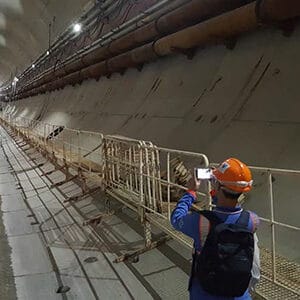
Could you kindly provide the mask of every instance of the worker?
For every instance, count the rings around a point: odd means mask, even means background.
[[[194,243],[192,269],[189,284],[190,300],[245,300],[251,299],[250,291],[258,281],[260,276],[259,267],[259,252],[257,244],[256,230],[259,224],[258,216],[254,213],[243,210],[239,204],[238,200],[241,195],[250,191],[253,183],[251,172],[247,166],[236,158],[229,158],[212,171],[210,178],[212,190],[210,193],[215,206],[212,211],[188,212],[196,198],[196,193],[200,185],[200,180],[193,178],[188,183],[188,190],[178,202],[171,216],[171,222],[174,228],[192,238]]]

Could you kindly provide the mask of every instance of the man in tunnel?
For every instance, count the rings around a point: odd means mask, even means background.
[[[215,207],[212,211],[188,212],[196,198],[196,192],[199,188],[201,182],[193,177],[188,184],[188,190],[179,201],[171,216],[171,223],[175,229],[184,233],[194,240],[193,260],[189,286],[190,300],[201,300],[242,300],[251,299],[250,291],[258,281],[260,276],[259,267],[259,250],[257,246],[257,238],[255,233],[259,222],[258,216],[254,213],[243,210],[237,201],[241,195],[250,191],[253,183],[251,172],[245,164],[234,158],[229,158],[212,171],[210,179],[212,187],[211,196]]]

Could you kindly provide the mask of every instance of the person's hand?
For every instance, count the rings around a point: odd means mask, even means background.
[[[187,182],[187,186],[188,190],[197,191],[198,191],[200,187],[201,181],[196,179],[193,175],[190,180]]]

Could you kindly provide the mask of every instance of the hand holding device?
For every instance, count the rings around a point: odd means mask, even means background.
[[[201,183],[201,180],[199,180],[194,176],[191,177],[193,178],[189,178],[191,179],[187,182],[187,186],[188,190],[194,191],[198,191]]]
[[[195,176],[196,180],[206,180],[211,179],[212,175],[212,170],[208,168],[195,168]]]

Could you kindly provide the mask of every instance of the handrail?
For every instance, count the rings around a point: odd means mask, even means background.
[[[63,131],[47,141],[47,137],[57,125],[51,124],[22,117],[15,118],[10,114],[3,113],[2,121],[13,128],[18,134],[31,141],[34,146],[42,148],[49,153],[49,157],[55,156],[57,160],[65,160],[70,168],[86,170],[85,176],[92,176],[97,173],[96,180],[100,180],[99,184],[104,186],[108,193],[136,212],[145,228],[146,246],[151,242],[151,233],[147,224],[153,221],[145,215],[150,214],[156,215],[161,222],[160,228],[170,234],[170,224],[166,225],[166,220],[170,219],[172,207],[177,203],[171,200],[177,200],[181,192],[186,190],[185,184],[186,176],[181,177],[180,171],[185,175],[189,172],[184,165],[199,158],[200,163],[205,167],[218,165],[210,162],[205,154],[166,148],[157,146],[150,142],[114,135],[106,135],[96,132],[72,129],[65,127]],[[278,286],[283,286],[280,275],[281,269],[277,267],[278,263],[276,241],[276,230],[275,225],[284,228],[299,232],[300,228],[296,226],[275,220],[274,207],[273,182],[272,174],[293,175],[300,175],[300,170],[294,170],[275,168],[250,166],[251,171],[263,171],[268,178],[267,183],[270,205],[270,218],[259,217],[261,221],[270,225],[271,233],[271,253],[269,265],[271,265],[267,279]],[[204,199],[194,208],[199,209],[211,207],[208,184],[203,191],[197,193]],[[291,285],[294,289],[293,293],[300,295],[300,288],[289,282],[285,288],[291,292]],[[84,151],[93,151],[90,159],[85,156]],[[176,238],[178,233],[172,232],[172,236]],[[182,242],[182,237],[178,234],[178,241]]]

